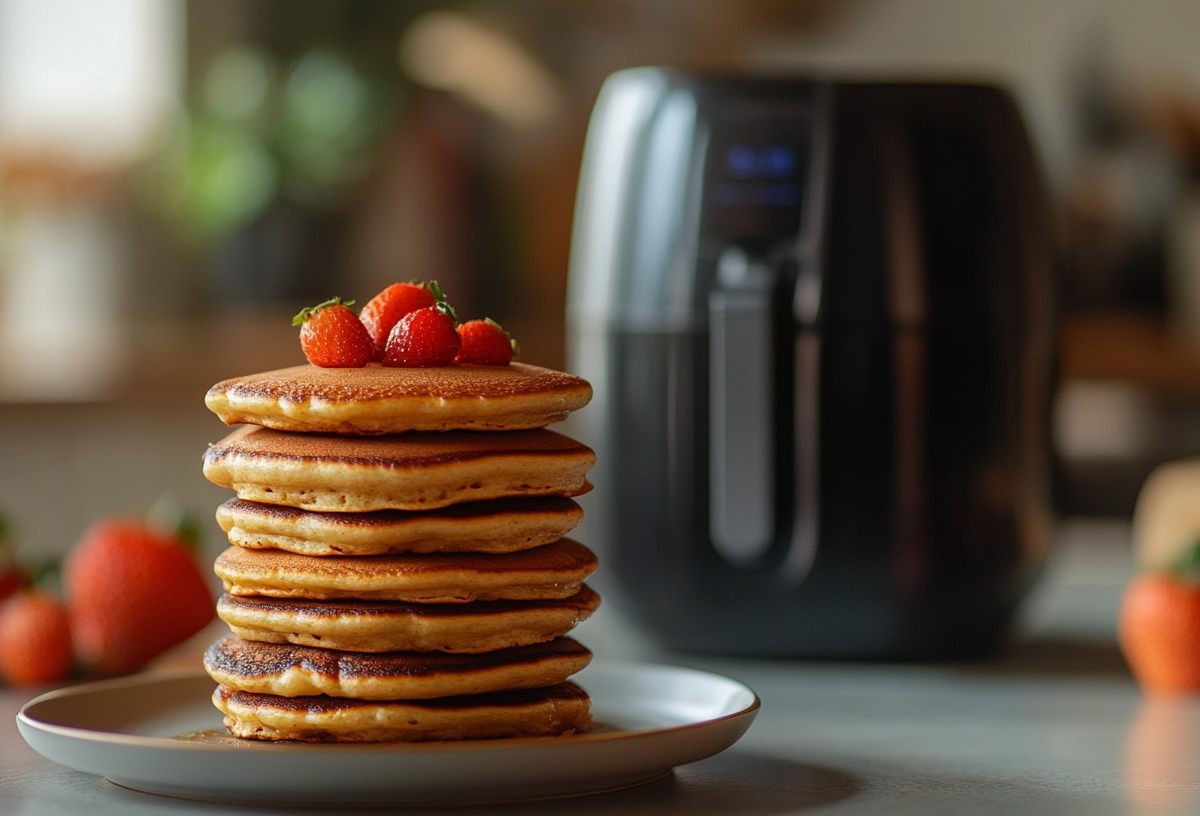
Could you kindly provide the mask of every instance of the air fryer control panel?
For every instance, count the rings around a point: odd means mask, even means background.
[[[798,109],[794,99],[787,103],[738,104],[714,112],[709,122],[702,201],[701,235],[706,242],[735,244],[752,253],[761,255],[770,251],[780,242],[796,236],[799,226],[805,183],[809,170],[809,151],[812,133],[812,114],[805,106]]]

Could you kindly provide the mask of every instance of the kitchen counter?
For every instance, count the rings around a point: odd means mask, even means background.
[[[718,756],[677,769],[671,777],[627,791],[533,804],[437,809],[435,813],[542,814],[837,814],[922,814],[1056,814],[1167,814],[1200,812],[1200,700],[1145,701],[1132,681],[1115,645],[1114,625],[1121,589],[1130,574],[1127,525],[1081,521],[1063,523],[1053,561],[1025,609],[1019,637],[1001,657],[981,663],[855,664],[708,658],[661,653],[645,640],[609,605],[578,630],[578,638],[593,648],[598,659],[629,658],[694,666],[733,676],[755,688],[763,702],[759,717],[741,742]],[[32,692],[4,689],[0,699],[0,812],[16,816],[260,813],[264,810],[170,799],[133,792],[47,761],[25,746],[12,719]],[[198,659],[183,653],[172,660]]]

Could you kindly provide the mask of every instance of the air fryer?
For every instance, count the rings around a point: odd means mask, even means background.
[[[1021,599],[1038,573],[1049,540],[1048,408],[1052,383],[1051,246],[1047,211],[1031,149],[1014,101],[1003,89],[965,84],[880,84],[792,79],[707,78],[647,67],[619,72],[604,85],[590,125],[578,195],[568,305],[570,367],[597,390],[576,431],[598,451],[587,520],[622,608],[669,648],[723,653],[844,658],[953,657],[988,653],[1004,640]]]

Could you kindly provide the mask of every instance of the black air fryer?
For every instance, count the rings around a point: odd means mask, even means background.
[[[713,79],[648,67],[615,73],[600,93],[589,130],[577,203],[568,306],[570,369],[592,381],[597,396],[573,430],[598,450],[587,522],[626,610],[670,648],[722,653],[877,659],[966,656],[987,653],[1003,640],[1017,605],[1041,566],[1049,535],[1048,410],[1052,382],[1051,253],[1048,216],[1030,146],[1012,97],[981,85],[840,83],[797,79]]]

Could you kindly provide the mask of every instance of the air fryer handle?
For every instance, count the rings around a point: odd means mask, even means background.
[[[772,299],[775,273],[767,264],[750,259],[740,248],[730,247],[721,254],[717,266],[716,284],[709,296],[709,536],[716,551],[734,566],[752,566],[770,547],[775,535],[775,437],[773,408]]]
[[[821,343],[817,324],[798,324],[792,349],[778,345],[775,303],[778,281],[792,277],[780,266],[749,258],[736,246],[723,252],[717,264],[717,285],[709,294],[709,536],[715,550],[732,565],[748,569],[762,566],[778,535],[777,502],[778,456],[791,455],[794,490],[789,541],[778,574],[787,584],[804,579],[810,567],[817,548],[819,505],[819,386]],[[780,437],[775,409],[782,401],[774,391],[788,384],[776,381],[777,356],[791,354],[793,422],[790,451],[785,437]],[[801,265],[797,279],[798,287],[812,286],[811,270]]]

